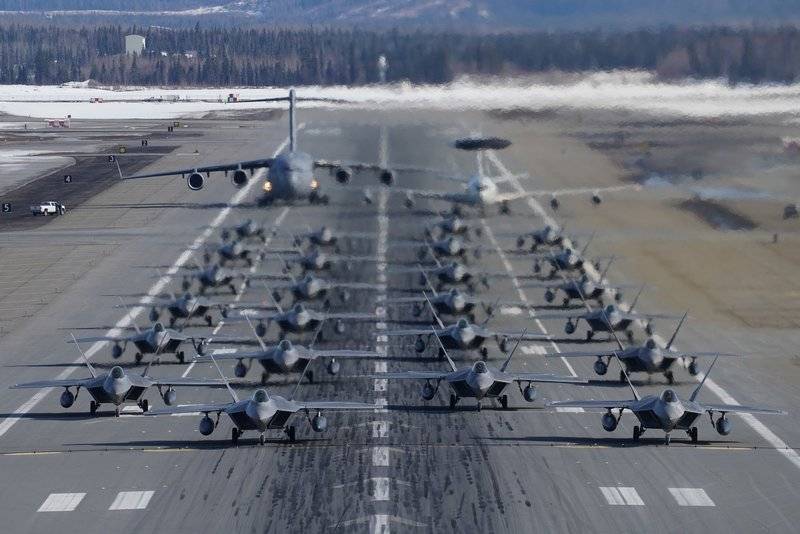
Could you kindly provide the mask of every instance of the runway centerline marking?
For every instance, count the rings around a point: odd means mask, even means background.
[[[119,492],[115,499],[108,509],[113,511],[122,510],[137,510],[146,509],[155,491],[128,491],[126,492]]]
[[[600,487],[599,489],[609,505],[620,506],[620,505],[635,506],[645,506],[643,501],[634,487]]]
[[[84,493],[51,493],[45,500],[36,512],[62,512],[75,510],[86,495],[85,491]]]
[[[796,468],[800,469],[800,454],[783,440],[752,414],[739,414],[740,419],[744,422],[793,464]],[[489,150],[486,155],[501,174],[508,178],[508,182],[516,189],[521,192],[526,191],[518,180],[505,166],[494,151]],[[723,402],[731,404],[740,404],[730,393],[710,378],[705,381],[706,388],[710,390]],[[531,208],[545,223],[550,225],[554,228],[561,228],[552,217],[551,218],[535,198],[529,197],[526,202]],[[599,275],[590,263],[586,268],[586,272],[595,280],[599,279]],[[705,374],[701,372],[694,377],[698,382],[703,380]],[[660,336],[654,335],[655,340],[663,343],[665,341]]]
[[[700,507],[713,507],[716,505],[713,501],[702,488],[667,488],[676,501],[679,506]]]
[[[179,270],[191,257],[196,249],[200,247],[224,221],[232,211],[232,207],[240,203],[265,173],[266,169],[260,169],[245,186],[233,195],[226,206],[220,210],[209,226],[196,238],[190,246],[183,251],[167,271],[165,276],[160,277],[151,287],[146,296],[139,300],[139,305],[133,307],[116,323],[114,327],[106,332],[105,337],[118,337],[124,329],[131,325],[142,312],[147,304],[151,304],[156,296],[170,283],[173,277]],[[46,388],[36,393],[27,401],[14,410],[11,415],[3,419],[0,423],[0,439],[4,436],[22,417],[32,409],[51,391],[56,388]],[[72,365],[63,370],[55,379],[62,380],[67,379],[77,368],[83,368],[83,358],[77,358]],[[97,341],[85,352],[86,359],[90,359],[106,345],[109,341]],[[277,156],[289,143],[288,136],[274,152],[273,157]],[[300,123],[298,130],[303,127],[305,123]]]

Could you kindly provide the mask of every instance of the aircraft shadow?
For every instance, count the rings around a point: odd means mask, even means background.
[[[482,406],[481,410],[477,410],[477,405],[474,403],[470,404],[470,399],[464,399],[452,409],[447,405],[434,406],[422,405],[408,405],[388,404],[385,408],[391,411],[407,412],[414,413],[434,413],[438,414],[447,413],[453,414],[463,412],[474,412],[478,413],[483,411],[510,412],[541,411],[545,408],[532,406],[530,407],[518,407],[510,406],[504,409],[500,406],[494,406],[486,404]]]
[[[250,432],[240,439],[238,445],[234,446],[229,438],[197,441],[179,440],[141,440],[110,442],[82,443],[65,443],[63,446],[109,448],[153,448],[176,449],[209,450],[215,450],[246,447],[262,447],[259,442],[258,433]],[[326,439],[297,439],[292,443],[285,438],[271,438],[266,439],[265,445],[285,446],[314,444],[329,441]]]
[[[641,437],[638,441],[634,441],[630,438],[618,437],[609,437],[603,438],[589,437],[583,438],[579,437],[559,436],[552,435],[548,436],[512,437],[496,437],[488,436],[484,438],[477,438],[487,441],[517,443],[521,442],[534,443],[556,443],[583,446],[599,446],[615,448],[632,448],[639,447],[665,445],[665,440],[663,434],[661,436],[649,437]],[[681,432],[676,431],[672,437],[670,446],[679,445],[685,445],[697,447],[708,446],[718,446],[735,445],[735,442],[725,441],[699,440],[694,445],[686,435],[686,439],[677,437]]]

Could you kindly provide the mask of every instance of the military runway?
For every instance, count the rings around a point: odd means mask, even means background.
[[[608,275],[613,282],[652,285],[641,297],[640,310],[691,316],[676,342],[681,348],[743,353],[745,358],[719,360],[700,397],[704,401],[767,405],[788,410],[788,416],[731,417],[734,431],[721,437],[704,418],[697,445],[679,431],[667,447],[660,432],[648,431],[637,444],[630,440],[634,418],[627,413],[614,433],[604,432],[599,414],[544,406],[555,400],[630,398],[630,389],[618,381],[615,366],[602,378],[593,373],[593,359],[542,358],[541,353],[613,347],[611,342],[584,343],[583,330],[567,337],[563,320],[537,320],[534,314],[554,311],[543,299],[544,290],[520,288],[532,264],[508,252],[516,234],[542,226],[553,214],[544,200],[515,202],[510,215],[470,219],[483,230],[481,269],[511,275],[478,291],[488,299],[527,300],[537,309],[502,308],[489,323],[492,327],[550,334],[550,340],[522,343],[510,366],[515,369],[577,375],[592,381],[586,386],[541,384],[537,401],[528,404],[516,388],[510,389],[510,410],[488,401],[480,412],[468,398],[451,411],[444,383],[431,402],[421,400],[421,383],[353,377],[385,370],[443,369],[434,346],[418,355],[412,338],[387,338],[384,331],[419,324],[409,308],[387,307],[385,300],[421,288],[416,274],[392,273],[392,264],[414,262],[417,250],[392,244],[423,236],[424,227],[445,204],[420,201],[410,210],[384,187],[368,205],[358,187],[379,185],[375,175],[364,172],[342,187],[323,171],[319,177],[332,201],[326,206],[256,206],[262,172],[241,191],[217,174],[202,191],[190,192],[181,177],[116,183],[40,228],[0,234],[0,503],[6,532],[410,532],[796,532],[800,516],[800,361],[797,328],[739,320],[775,293],[799,295],[797,238],[791,235],[773,247],[760,232],[729,235],[676,208],[672,199],[624,193],[594,208],[584,197],[563,201],[557,219],[582,235],[597,232],[589,255],[623,255]],[[375,232],[374,240],[345,239],[341,253],[386,258],[338,272],[338,280],[383,283],[386,290],[355,292],[348,304],[333,300],[333,310],[374,312],[385,320],[348,325],[344,335],[327,328],[318,347],[387,351],[387,360],[342,361],[342,371],[331,377],[320,364],[313,384],[302,383],[297,398],[370,402],[377,408],[365,413],[329,413],[327,432],[315,433],[303,415],[295,414],[296,444],[276,430],[262,447],[252,431],[234,448],[230,443],[231,421],[224,415],[211,437],[198,433],[199,415],[147,417],[130,407],[117,419],[107,405],[91,417],[85,391],[68,410],[59,406],[59,390],[9,390],[18,382],[89,375],[68,335],[94,335],[147,323],[148,305],[120,310],[117,298],[179,290],[183,271],[203,244],[219,241],[219,229],[249,217],[293,233],[327,225],[344,232]],[[475,156],[449,148],[454,138],[475,132],[512,138],[511,148],[487,154],[486,167],[493,174],[530,173],[536,180],[511,182],[511,186],[541,189],[619,184],[620,173],[612,160],[569,134],[560,123],[507,121],[479,113],[300,111],[299,146],[318,158],[415,165],[468,174],[474,172]],[[150,150],[163,144],[171,151],[145,168],[149,171],[270,156],[287,145],[284,118],[238,129],[235,119],[189,121],[202,140],[151,141]],[[156,377],[218,377],[211,363],[181,364],[169,354],[149,371]],[[226,389],[186,388],[178,391],[178,404],[228,401]],[[418,173],[397,175],[398,186],[443,189],[453,185]],[[113,363],[109,343],[83,345],[94,366],[107,371]],[[265,298],[265,289],[255,282],[239,296],[220,290],[220,299],[250,301]],[[270,376],[267,391],[289,396],[297,376]],[[241,398],[259,388],[259,371],[253,369],[233,386]],[[635,374],[632,381],[642,393],[660,393],[666,381]],[[244,322],[212,327],[216,336],[248,336]],[[694,263],[686,252],[714,249],[728,251],[718,263],[706,257]],[[675,389],[688,396],[698,381],[680,368]],[[281,264],[270,255],[253,269],[278,273]],[[130,371],[140,373],[130,346],[119,361]],[[742,271],[757,280],[767,275],[778,284],[766,288],[741,278]],[[659,334],[668,339],[677,321],[657,320]],[[506,356],[490,341],[489,360],[498,367]],[[472,364],[479,355],[454,352],[458,364]],[[702,285],[709,272],[719,273],[712,291]],[[193,322],[186,332],[205,333],[212,329]],[[269,245],[286,245],[289,241],[278,231]],[[164,406],[156,392],[147,393],[152,407]],[[233,364],[226,360],[221,367],[233,380]],[[782,307],[774,315],[795,315],[796,309]]]

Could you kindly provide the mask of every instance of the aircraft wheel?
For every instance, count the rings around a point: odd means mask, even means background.
[[[120,409],[118,405],[116,408],[115,406],[115,417],[120,417]]]
[[[286,432],[288,439],[291,443],[296,441],[296,430],[294,426],[291,426],[287,427]]]
[[[312,370],[308,370],[306,373],[307,378],[309,383],[312,384],[314,383],[314,374]]]
[[[234,296],[235,295],[237,294],[237,291],[235,285],[231,284],[230,283],[229,288]]]
[[[90,413],[91,415],[95,415],[99,406],[99,405],[96,401],[92,400],[90,402]]]
[[[475,321],[475,315],[474,313],[470,313],[469,315],[468,313],[468,320],[472,323],[476,322]]]
[[[698,428],[696,427],[691,427],[689,431],[689,435],[692,443],[697,443],[698,441]]]
[[[185,363],[185,355],[184,351],[180,351],[176,354],[177,358],[181,364]]]
[[[665,445],[668,446],[670,445],[671,437],[671,436],[668,432],[665,436]]]
[[[627,332],[626,330],[626,334],[628,341],[632,343],[634,341],[634,337],[632,331],[628,330]]]
[[[590,330],[586,332],[586,339],[587,341],[591,341],[593,337],[594,333],[592,330]]]
[[[506,395],[504,395],[500,397],[500,403],[503,409],[508,409],[508,396]]]
[[[440,360],[444,360],[445,354],[444,350],[440,347],[438,351],[438,357]]]
[[[450,399],[450,407],[451,409],[455,408],[456,405],[458,401],[458,399],[455,394],[451,394]]]
[[[264,445],[266,441],[265,436],[264,434],[260,434],[259,437],[259,441],[260,445]]]
[[[480,353],[484,360],[485,359],[488,357],[488,348],[484,346],[480,348]]]
[[[135,360],[136,364],[140,364],[143,358],[143,357],[142,353],[138,352],[135,355]]]
[[[175,317],[170,317],[169,322],[169,327],[172,328],[174,327],[176,321]]]
[[[149,411],[149,401],[146,399],[142,399],[139,403],[139,407],[141,408],[142,412],[146,412]]]
[[[626,373],[622,370],[620,370],[619,375],[619,381],[624,384],[625,383],[627,382],[626,375]]]
[[[633,439],[634,441],[638,441],[641,435],[641,430],[639,426],[634,426],[633,431]]]
[[[672,371],[667,371],[665,374],[668,384],[672,385],[673,383],[674,385],[674,375]]]
[[[262,386],[266,385],[268,380],[269,376],[267,372],[263,372],[261,376],[261,384]]]
[[[231,429],[231,440],[233,445],[236,446],[238,445],[238,441],[241,434],[241,433],[238,428],[235,427]]]
[[[563,307],[566,308],[569,306],[570,302],[570,298],[564,298],[562,302]]]
[[[482,405],[480,401],[478,401],[476,406],[476,410],[479,412],[481,411]]]
[[[208,327],[211,327],[213,324],[213,320],[211,315],[206,315],[205,318],[206,323]]]

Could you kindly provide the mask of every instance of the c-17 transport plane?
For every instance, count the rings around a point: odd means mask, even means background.
[[[658,395],[641,396],[625,374],[626,380],[633,394],[633,399],[621,400],[568,400],[548,403],[549,407],[562,407],[581,408],[585,410],[602,410],[606,412],[602,417],[602,426],[607,432],[612,432],[617,428],[624,410],[630,410],[638,420],[640,424],[633,427],[633,440],[637,441],[648,428],[665,432],[665,443],[669,445],[672,432],[676,430],[686,431],[693,443],[698,442],[698,429],[694,424],[697,419],[707,413],[713,426],[720,435],[728,435],[733,427],[726,415],[730,413],[765,414],[786,414],[782,411],[768,408],[731,404],[708,404],[696,400],[717,359],[716,356],[710,367],[688,399],[681,399],[674,389],[665,389]],[[623,347],[617,338],[617,344],[622,352]],[[714,413],[719,414],[715,422]],[[618,410],[617,416],[611,410]]]
[[[371,170],[377,171],[381,182],[386,185],[391,185],[394,181],[394,171],[374,164],[319,160],[313,159],[309,154],[299,151],[296,138],[295,113],[296,102],[322,99],[296,97],[293,88],[286,97],[239,100],[237,102],[289,102],[289,149],[275,157],[173,170],[122,177],[125,180],[180,175],[186,176],[188,189],[196,191],[204,187],[206,178],[213,172],[231,173],[231,183],[239,189],[245,186],[256,169],[268,168],[268,175],[262,186],[263,194],[262,202],[267,204],[278,200],[290,202],[298,200],[307,200],[312,203],[327,202],[327,197],[321,194],[321,185],[314,173],[315,169],[323,168],[331,171],[339,183],[348,183],[353,171]]]
[[[606,374],[612,357],[616,357],[619,362],[624,366],[624,371],[620,370],[619,378],[620,382],[626,382],[629,375],[634,372],[643,372],[649,375],[658,374],[663,374],[669,384],[674,384],[674,376],[672,368],[678,360],[685,361],[689,358],[688,371],[691,376],[698,375],[697,358],[710,357],[737,357],[741,355],[716,352],[682,351],[672,348],[676,337],[687,316],[685,313],[673,334],[665,346],[661,346],[654,337],[649,337],[643,344],[616,350],[603,350],[580,352],[545,353],[546,357],[580,358],[585,357],[597,357],[593,367],[596,373],[601,376]]]
[[[257,389],[250,399],[240,400],[217,365],[216,361],[212,359],[232,398],[232,402],[226,403],[193,404],[161,409],[156,409],[145,412],[146,416],[169,415],[184,413],[202,413],[203,416],[199,424],[199,432],[204,436],[210,435],[218,426],[220,415],[225,412],[231,419],[234,425],[231,432],[232,443],[236,446],[243,432],[252,430],[259,433],[259,440],[262,445],[266,442],[264,433],[268,430],[283,430],[292,443],[296,438],[295,426],[286,425],[291,416],[298,412],[304,412],[314,431],[323,433],[327,428],[327,419],[321,411],[375,410],[376,405],[366,403],[334,401],[293,401],[295,389],[289,399],[276,395],[269,395],[265,389]],[[211,419],[210,414],[216,414],[216,419]],[[311,412],[316,412],[312,419]]]
[[[148,400],[141,398],[148,388],[156,386],[165,404],[172,405],[178,400],[174,387],[219,386],[225,385],[221,379],[176,378],[166,379],[155,378],[148,375],[150,364],[141,375],[128,374],[120,366],[114,366],[109,373],[98,374],[76,342],[78,348],[91,375],[91,378],[78,378],[58,380],[47,380],[16,384],[10,389],[64,387],[59,402],[63,408],[70,408],[76,400],[81,388],[85,389],[92,398],[90,402],[90,412],[93,416],[101,404],[113,404],[115,408],[115,415],[119,417],[121,405],[134,401],[144,413],[149,410]],[[75,388],[74,394],[70,388]]]
[[[559,376],[547,373],[532,373],[507,371],[508,366],[520,342],[527,335],[527,329],[518,338],[515,345],[502,365],[499,369],[493,368],[483,360],[475,362],[472,366],[460,369],[454,363],[434,328],[429,332],[437,338],[441,350],[451,369],[447,371],[403,371],[371,374],[366,377],[377,379],[408,379],[425,381],[421,394],[424,400],[429,401],[433,399],[440,383],[444,380],[452,389],[449,404],[452,410],[461,398],[475,398],[477,402],[477,409],[481,410],[481,401],[485,398],[497,398],[504,409],[508,408],[508,397],[504,392],[510,384],[517,383],[526,401],[533,402],[537,395],[536,387],[532,384],[541,382],[578,384],[587,383],[585,379],[568,376]],[[521,383],[527,383],[523,390]]]

